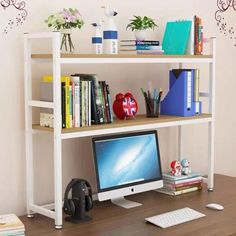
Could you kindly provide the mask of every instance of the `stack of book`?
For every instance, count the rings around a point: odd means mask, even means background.
[[[192,173],[188,175],[174,176],[169,173],[163,173],[163,179],[164,187],[156,191],[166,194],[175,196],[176,195],[180,195],[186,193],[192,192],[194,191],[201,190],[202,188],[201,183],[202,185],[202,176],[198,173]]]
[[[163,54],[163,51],[161,46],[160,45],[159,41],[149,40],[121,40],[120,43],[120,52],[135,52],[138,54]]]
[[[0,215],[0,235],[9,236],[25,236],[25,229],[24,225],[20,220],[15,214],[9,214],[7,215]]]
[[[65,76],[61,77],[61,104],[62,124],[62,128],[71,128],[78,127],[91,126],[91,124],[98,124],[109,123],[113,122],[113,118],[112,109],[111,99],[109,89],[109,85],[104,81],[98,81],[97,76],[93,74],[74,74],[70,76]],[[40,101],[44,101],[53,102],[53,76],[44,76],[41,81],[40,96]],[[53,123],[54,119],[53,114],[53,110],[49,108],[40,108],[40,126],[53,128]]]

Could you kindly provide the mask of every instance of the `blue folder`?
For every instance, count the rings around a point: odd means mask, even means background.
[[[174,55],[175,54],[177,55],[182,54],[186,54],[186,52],[190,35],[192,21],[182,20],[183,21],[167,22],[163,40],[162,45],[163,51],[164,49],[164,54],[170,54]]]
[[[197,114],[201,114],[202,110],[202,104],[199,100],[199,102],[194,102],[194,70],[182,69],[178,69],[176,70],[171,70],[170,73],[169,87],[169,91],[161,103],[161,114],[169,115],[184,116],[193,116]]]

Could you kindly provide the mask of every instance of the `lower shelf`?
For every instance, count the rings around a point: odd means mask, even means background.
[[[62,129],[61,138],[64,139],[80,137],[92,136],[106,134],[124,132],[154,129],[174,126],[192,124],[212,122],[212,116],[209,114],[203,114],[195,116],[188,117],[172,116],[162,115],[157,118],[148,118],[144,115],[139,115],[134,118],[136,119],[120,120],[115,120],[112,124],[108,124],[94,125],[87,127],[72,128],[66,129]],[[45,131],[53,132],[53,128],[42,127],[38,125],[33,125],[33,129]]]

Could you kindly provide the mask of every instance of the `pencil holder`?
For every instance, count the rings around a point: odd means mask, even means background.
[[[157,99],[149,99],[147,100],[146,98],[145,102],[146,112],[146,117],[157,117],[155,118],[159,117],[160,103]]]

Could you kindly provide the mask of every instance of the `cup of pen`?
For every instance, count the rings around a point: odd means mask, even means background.
[[[145,99],[146,115],[146,117],[152,118],[159,117],[160,105],[160,101],[158,99],[154,98],[149,98]]]
[[[162,93],[162,89],[160,89],[159,93],[157,93],[157,89],[154,89],[153,94],[153,96],[152,96],[150,91],[148,90],[146,93],[141,87],[141,91],[145,99],[146,115],[146,117],[155,118],[159,117],[160,109],[160,104]]]

